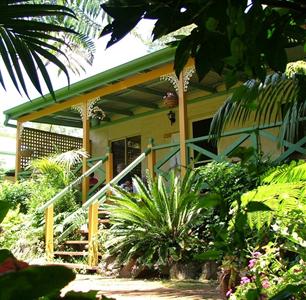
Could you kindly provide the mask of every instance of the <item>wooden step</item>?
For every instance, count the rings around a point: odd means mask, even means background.
[[[103,214],[108,215],[111,213],[109,211],[101,209],[99,209],[98,212],[98,214]]]
[[[86,245],[88,244],[88,240],[71,240],[69,241],[65,241],[65,244],[68,245]]]
[[[108,219],[100,219],[98,220],[99,224],[109,224],[110,222],[110,220]]]
[[[87,256],[88,254],[88,252],[84,251],[55,251],[54,254],[56,256]]]
[[[54,254],[54,256],[88,256],[88,252],[86,251],[55,251]],[[100,256],[101,256],[101,253],[97,254]]]
[[[71,263],[52,263],[47,265],[55,265],[64,266],[70,269],[80,270],[97,271],[99,268],[96,266],[90,266],[85,264]]]

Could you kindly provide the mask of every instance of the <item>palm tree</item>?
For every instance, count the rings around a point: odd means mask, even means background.
[[[306,109],[306,61],[298,61],[293,63],[289,63],[285,73],[273,73],[267,76],[264,83],[258,80],[249,80],[240,87],[227,99],[214,116],[211,126],[210,133],[213,138],[219,139],[222,133],[229,124],[234,125],[243,126],[246,122],[253,121],[257,127],[264,123],[276,124],[281,121],[279,136],[281,143],[285,138],[292,141],[297,137],[301,124],[303,125]]]
[[[29,98],[28,89],[24,77],[27,74],[32,84],[39,93],[43,95],[43,91],[41,83],[44,82],[52,96],[55,99],[53,88],[50,77],[46,68],[46,64],[50,63],[58,67],[59,70],[65,73],[69,85],[69,76],[66,65],[76,71],[78,68],[72,58],[71,54],[78,49],[80,56],[84,57],[88,62],[92,61],[94,49],[94,45],[92,41],[88,36],[95,36],[99,28],[93,21],[100,13],[100,9],[97,1],[91,1],[79,0],[75,1],[69,0],[46,1],[38,0],[7,0],[0,3],[0,16],[1,20],[0,31],[0,53],[6,69],[17,90],[21,93],[23,91]],[[0,69],[0,83],[5,89],[5,80]]]

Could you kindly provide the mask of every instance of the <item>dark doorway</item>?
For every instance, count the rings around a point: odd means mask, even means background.
[[[141,153],[141,136],[133,136],[135,137],[130,137],[111,142],[111,144],[113,156],[113,169],[114,175],[115,177],[118,173],[117,171],[118,165],[122,165],[126,166],[128,165],[136,159]],[[131,175],[133,176],[134,175],[141,176],[141,164],[139,164],[135,169],[131,171]]]
[[[209,135],[210,126],[212,119],[213,118],[208,118],[210,119],[205,119],[193,122],[192,125],[193,138],[195,138]],[[194,155],[193,157],[194,161],[194,165],[197,166],[203,165],[212,160],[211,158],[205,155],[198,152],[199,151],[194,151]],[[206,150],[215,154],[218,154],[217,145],[207,140],[203,140],[205,141],[196,142],[195,144],[200,147]]]

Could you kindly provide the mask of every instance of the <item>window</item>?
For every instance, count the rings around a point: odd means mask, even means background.
[[[115,141],[114,140],[111,144],[113,155],[113,168],[114,176],[118,175],[117,168],[119,164],[126,166],[133,162],[141,153],[141,136],[133,136],[135,137],[130,137]],[[141,176],[141,164],[139,164],[135,169],[131,171],[132,176],[135,175]]]
[[[192,123],[193,138],[202,137],[202,136],[206,136],[209,134],[210,126],[212,119],[213,118],[208,118],[210,119],[207,119],[196,121]],[[217,145],[207,140],[203,140],[205,141],[196,142],[195,144],[200,147],[206,150],[215,154],[217,154],[218,150],[217,149]],[[194,156],[193,158],[195,162],[195,166],[199,166],[204,164],[212,160],[211,158],[203,154],[201,154],[197,151],[194,151]]]

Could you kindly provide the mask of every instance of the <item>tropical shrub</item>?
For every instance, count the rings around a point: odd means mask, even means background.
[[[66,299],[97,299],[97,291],[90,291],[85,293],[72,291],[63,296],[61,291],[70,281],[74,280],[76,276],[72,270],[62,266],[32,266],[22,261],[16,259],[8,249],[0,249],[0,299],[7,300],[12,300],[19,299],[30,300],[47,299],[51,300]],[[10,208],[10,204],[5,201],[0,201],[0,225]],[[108,298],[102,295],[102,299],[108,300]]]
[[[112,226],[109,233],[106,247],[111,255],[115,255],[120,262],[126,262],[131,258],[138,258],[139,263],[149,266],[170,266],[176,261],[182,261],[190,259],[193,253],[201,248],[201,242],[197,234],[197,230],[198,226],[201,222],[201,209],[198,207],[200,187],[196,172],[190,172],[182,179],[176,176],[173,171],[168,182],[163,176],[159,176],[153,180],[148,176],[147,185],[137,177],[132,180],[137,193],[132,193],[128,192],[117,186],[113,186],[113,194],[111,197],[111,203],[107,208],[110,213]]]
[[[306,242],[305,216],[306,206],[306,189],[304,179],[305,162],[293,163],[277,167],[270,171],[262,178],[262,182],[271,184],[261,186],[254,190],[244,194],[241,198],[241,207],[234,207],[234,216],[229,231],[233,233],[237,232],[239,227],[247,242],[244,249],[251,249],[253,253],[247,267],[241,267],[240,275],[242,276],[240,284],[229,299],[259,299],[263,298],[272,299],[304,299],[306,295],[306,288],[304,280],[306,273],[305,264],[306,256],[305,252]],[[229,294],[234,290],[229,285]],[[246,224],[241,227],[241,219]]]
[[[27,213],[28,209],[28,202],[29,204],[34,189],[34,185],[32,181],[28,181],[18,182],[13,183],[9,181],[5,181],[0,184],[0,201],[6,201],[10,203],[11,207],[16,209],[18,206],[21,213]]]

